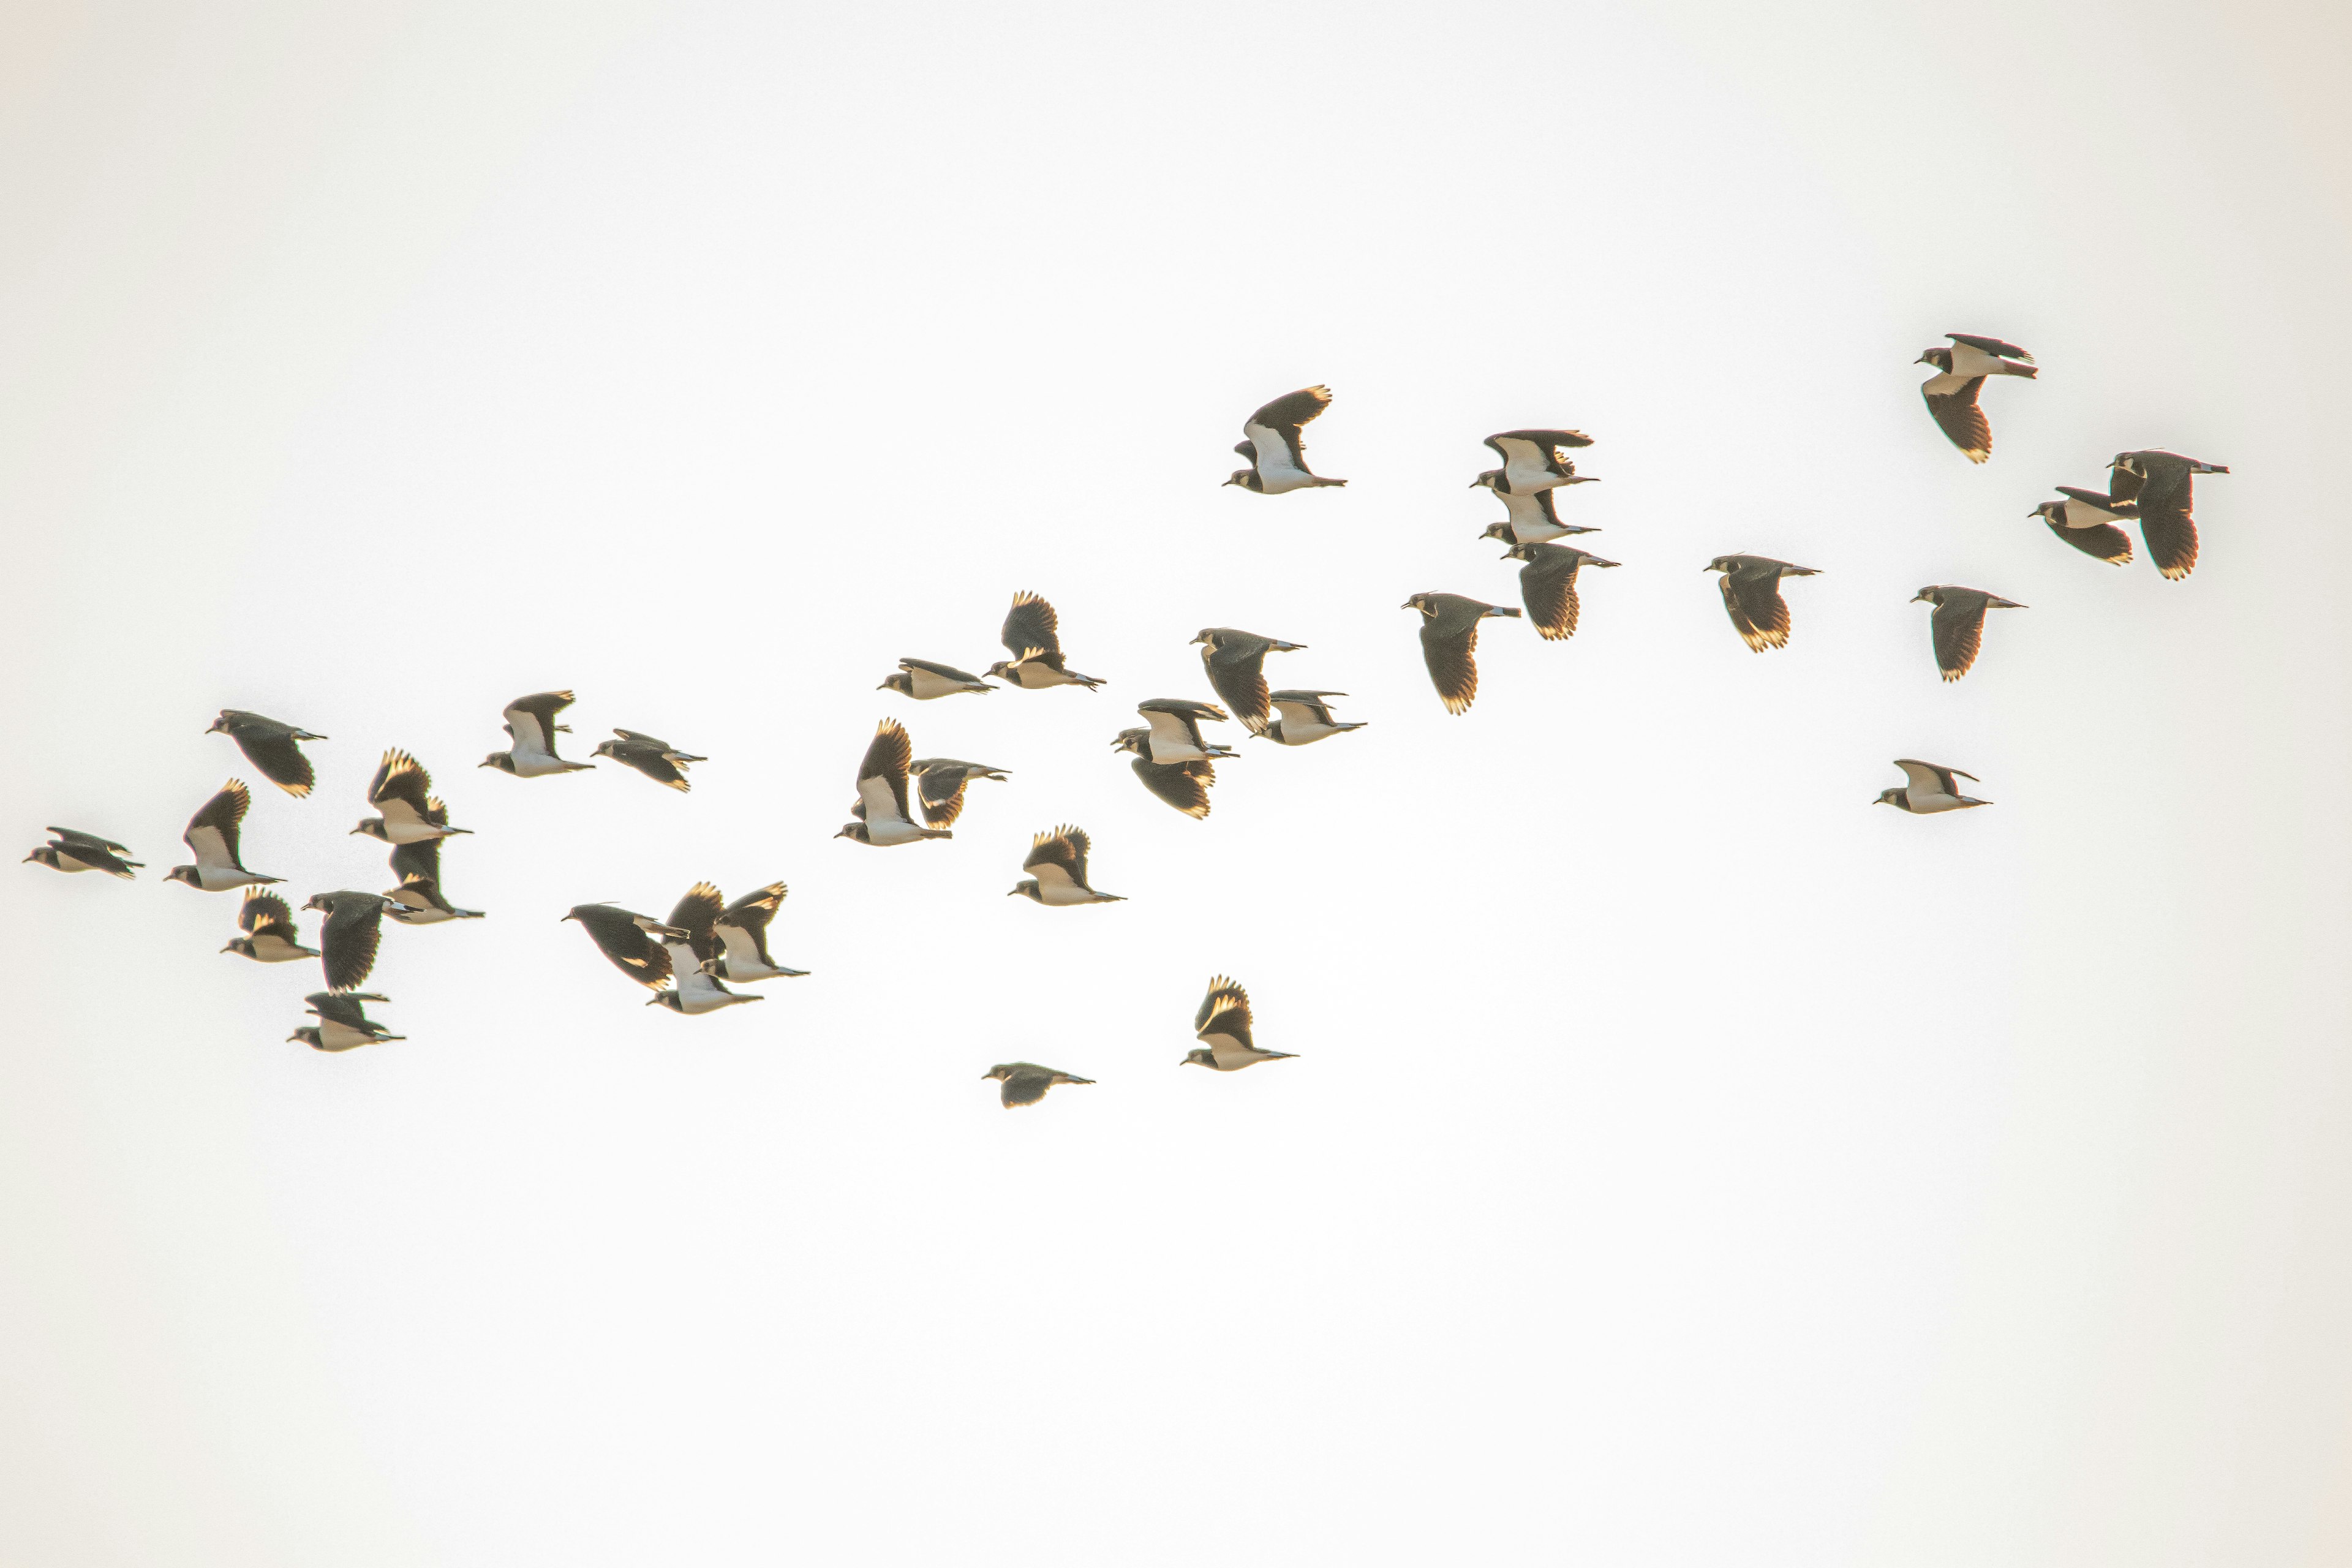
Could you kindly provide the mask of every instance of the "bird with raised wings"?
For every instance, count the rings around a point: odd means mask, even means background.
[[[1198,821],[1210,814],[1209,788],[1216,782],[1213,763],[1205,759],[1164,763],[1153,761],[1151,731],[1140,726],[1121,731],[1112,742],[1113,749],[1133,753],[1132,771],[1148,790],[1170,805]]]
[[[403,925],[428,925],[460,920],[483,918],[483,911],[457,908],[448,900],[441,885],[439,837],[394,846],[389,858],[391,868],[400,884],[383,895],[389,901],[385,915]]]
[[[405,1039],[367,1017],[362,1003],[387,1003],[389,999],[378,994],[321,992],[306,996],[307,1010],[320,1020],[317,1026],[299,1029],[288,1038],[326,1052],[341,1052],[369,1045]]]
[[[720,951],[702,963],[705,969],[722,981],[747,983],[782,977],[802,977],[810,973],[780,965],[771,957],[766,942],[770,926],[787,894],[786,885],[779,880],[733,900],[713,921],[711,931]]]
[[[1234,756],[1231,748],[1204,740],[1201,727],[1203,722],[1228,722],[1229,715],[1217,705],[1187,699],[1151,699],[1137,704],[1137,712],[1148,721],[1148,748],[1144,753],[1155,763],[1174,763]],[[1125,750],[1123,742],[1115,741],[1114,745]]]
[[[432,777],[414,757],[401,749],[387,750],[369,787],[367,801],[382,815],[362,819],[352,831],[394,846],[472,832],[446,825],[446,806],[431,794]]]
[[[1974,334],[1946,333],[1951,346],[1926,349],[1915,363],[1928,364],[1937,373],[1920,385],[1922,394],[1932,417],[1948,439],[1974,463],[1985,463],[1992,448],[1989,422],[1978,402],[1984,381],[1995,375],[2032,379],[2039,374],[2030,353],[2000,340]]]
[[[1488,525],[1479,537],[1512,543],[1538,542],[1601,531],[1594,527],[1562,522],[1556,512],[1556,488],[1524,493],[1496,491],[1507,509],[1507,519]],[[1580,478],[1579,482],[1598,482]],[[1489,477],[1481,476],[1480,484]]]
[[[758,994],[730,992],[714,973],[714,961],[722,958],[725,950],[716,927],[727,910],[719,888],[706,881],[695,884],[674,907],[667,925],[672,933],[663,938],[669,960],[673,985],[649,999],[646,1005],[659,1005],[684,1016],[698,1016],[733,1005],[766,999]]]
[[[1593,481],[1576,473],[1574,462],[1565,455],[1567,450],[1591,447],[1592,439],[1578,431],[1557,429],[1524,429],[1498,433],[1486,437],[1483,444],[1495,452],[1503,466],[1481,473],[1473,484],[1492,489],[1500,496],[1527,496],[1574,483]]]
[[[911,658],[900,658],[898,671],[887,677],[877,689],[893,690],[917,700],[930,700],[962,693],[988,693],[998,689],[978,676],[943,664]]]
[[[1057,613],[1050,603],[1025,589],[1016,593],[999,636],[1003,646],[1015,657],[992,664],[987,674],[1024,689],[1041,689],[1059,686],[1079,686],[1092,689],[1105,683],[1102,679],[1067,669],[1059,640]]]
[[[182,838],[194,856],[195,864],[171,868],[164,879],[187,885],[207,891],[221,891],[248,886],[280,882],[282,879],[252,872],[242,867],[240,854],[241,824],[250,806],[250,790],[241,780],[231,779],[199,808],[188,824]]]
[[[1262,494],[1277,494],[1303,489],[1345,486],[1347,480],[1319,477],[1307,469],[1301,427],[1319,416],[1333,400],[1328,386],[1316,385],[1288,394],[1260,407],[1244,422],[1244,440],[1233,448],[1251,466],[1234,472],[1224,483]]]
[[[1199,1065],[1222,1072],[1234,1071],[1271,1059],[1292,1059],[1296,1054],[1265,1050],[1254,1046],[1250,1002],[1245,989],[1227,976],[1213,977],[1195,1016],[1195,1036],[1202,1045],[1187,1053],[1180,1065]]]
[[[845,826],[835,837],[877,847],[893,847],[929,839],[952,838],[952,830],[917,826],[907,797],[912,744],[906,731],[895,719],[884,719],[879,722],[857,773],[857,800],[853,809],[857,819]]]
[[[503,727],[510,738],[508,750],[489,753],[478,766],[491,767],[513,776],[533,778],[593,769],[592,763],[563,760],[556,752],[556,735],[569,732],[569,726],[556,722],[556,715],[572,704],[575,698],[571,690],[551,690],[527,695],[512,700],[503,710]]]
[[[1423,593],[1412,595],[1399,607],[1416,610],[1423,616],[1420,636],[1426,668],[1448,713],[1458,716],[1467,711],[1475,698],[1478,679],[1475,658],[1479,627],[1485,617],[1521,618],[1522,611],[1447,593]]]
[[[1017,884],[1006,896],[1023,896],[1046,907],[1063,907],[1125,900],[1123,897],[1093,889],[1087,881],[1087,863],[1091,839],[1083,829],[1066,825],[1034,836],[1032,847],[1021,868],[1033,874]]]
[[[219,951],[224,954],[235,953],[262,963],[275,963],[319,956],[319,951],[301,944],[295,915],[282,898],[257,888],[247,889],[236,920],[240,934]]]
[[[686,932],[665,922],[604,901],[574,906],[560,921],[579,922],[605,958],[635,982],[657,989],[671,977],[671,956],[660,939],[686,937]]]

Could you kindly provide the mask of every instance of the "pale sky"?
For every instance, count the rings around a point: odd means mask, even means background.
[[[11,6],[0,56],[0,520],[12,543],[10,859],[55,822],[124,839],[151,868],[135,884],[16,867],[0,921],[16,1001],[0,1062],[0,1531],[40,1568],[635,1568],[643,1564],[1603,1563],[1632,1568],[2319,1568],[2352,1557],[2352,1057],[2347,1048],[2347,615],[2334,580],[2347,316],[2347,17],[2321,5],[69,5]],[[446,890],[484,921],[387,933],[371,985],[404,1042],[331,1058],[287,1043],[318,971],[222,957],[238,900],[161,883],[185,817],[230,775],[256,785],[245,858],[291,893],[390,886],[378,844],[347,836],[379,753],[415,751],[474,836],[446,852]],[[1401,601],[1426,588],[1517,602],[1472,477],[1487,431],[1538,424],[1592,433],[1574,510],[1604,529],[1572,642],[1490,622],[1473,712],[1443,713]],[[1208,696],[1190,637],[1218,624],[1297,640],[1276,683],[1341,689],[1366,731],[1297,752],[1246,742],[1197,824],[1146,795],[1108,742],[1147,696]],[[559,915],[598,898],[656,912],[706,877],[730,895],[787,880],[767,1002],[692,1020],[653,1008]],[[2198,489],[2203,559],[2185,584],[2076,556],[2026,514],[2141,446],[2231,465]],[[863,746],[887,714],[928,753],[992,763],[950,842],[879,851],[837,840]],[[478,769],[509,698],[572,688],[574,755],[621,724],[709,755],[686,797],[619,770],[528,782]],[[874,688],[901,655],[982,668],[1018,588],[1056,604],[1071,662],[1108,686],[913,704]],[[1987,389],[1996,453],[1973,468],[1928,422],[1913,359],[1951,330],[2026,344],[2042,377]],[[1334,389],[1308,454],[1348,489],[1267,498],[1219,488],[1249,410],[1308,383]],[[1701,567],[1740,549],[1805,563],[1787,651],[1748,653]],[[1053,910],[1005,897],[1034,831],[1084,825],[1114,907]],[[1274,1064],[1231,1076],[1177,1067],[1213,972],[1247,984]],[[205,726],[232,705],[321,731],[315,795],[289,799]],[[1938,682],[1915,590],[1937,582],[2008,595],[1965,682]],[[1993,808],[1927,819],[1871,806],[1905,755],[1967,768]],[[1007,1115],[982,1072],[1021,1058],[1098,1079]]]

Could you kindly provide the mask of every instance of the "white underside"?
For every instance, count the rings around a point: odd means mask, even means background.
[[[947,679],[920,668],[908,671],[910,677],[911,695],[918,700],[929,700],[957,693],[986,689],[985,686],[977,686]]]
[[[528,751],[519,746],[510,749],[509,754],[515,774],[521,777],[537,777],[574,771],[581,771],[580,765],[569,763],[544,752]]]
[[[288,942],[273,933],[254,938],[252,943],[252,956],[256,961],[265,963],[283,963],[318,956],[316,952]]]

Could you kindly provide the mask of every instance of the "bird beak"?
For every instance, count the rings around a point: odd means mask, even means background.
[[[347,836],[355,835],[362,833],[362,829],[355,826]]]
[[[1409,601],[1398,606],[1403,609],[1411,609],[1416,607]]]
[[[222,953],[227,953],[235,951],[235,945],[233,942],[218,951]]]

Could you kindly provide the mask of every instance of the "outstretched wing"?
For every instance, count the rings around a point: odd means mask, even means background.
[[[1206,1038],[1212,1032],[1235,1039],[1244,1046],[1249,1046],[1252,1019],[1246,989],[1226,976],[1214,976],[1195,1015],[1195,1037]]]
[[[379,897],[346,892],[336,897],[320,932],[322,966],[331,991],[349,991],[364,982],[376,958],[381,937],[381,918],[386,900]]]
[[[969,774],[959,765],[928,770],[919,775],[919,796],[925,826],[950,828],[961,812]]]
[[[390,821],[405,817],[419,823],[426,822],[433,808],[430,774],[406,752],[394,749],[385,752],[369,789],[368,798]]]
[[[1206,760],[1164,764],[1139,756],[1131,764],[1134,773],[1149,790],[1169,805],[1196,819],[1204,819],[1210,813],[1209,787],[1216,781],[1213,765]]]
[[[1984,377],[1958,378],[1939,375],[1924,384],[1923,397],[1933,418],[1948,439],[1975,463],[1987,461],[1991,448],[1990,425],[1978,402]],[[1944,384],[1958,381],[1958,384],[1946,390]]]
[[[1000,632],[1000,642],[1018,659],[1035,654],[1059,658],[1058,617],[1052,605],[1025,589],[1016,593]]]
[[[1225,644],[1203,658],[1211,686],[1253,734],[1265,732],[1269,716],[1269,691],[1263,672],[1264,660],[1270,646],[1265,640],[1253,636],[1241,642]]]
[[[569,912],[580,922],[606,958],[629,977],[651,988],[659,989],[671,974],[668,952],[636,923],[632,912],[607,905],[583,905]]]
[[[1081,888],[1086,881],[1086,861],[1090,847],[1088,837],[1082,829],[1065,825],[1051,831],[1034,836],[1032,848],[1022,868],[1033,873],[1041,883]]]
[[[502,715],[517,749],[554,754],[558,727],[555,716],[575,700],[572,690],[554,690],[531,694],[516,699],[506,707]]]
[[[2128,535],[2111,524],[2102,523],[2078,529],[2053,521],[2049,525],[2053,534],[2074,548],[2099,560],[2118,565],[2126,564],[2132,560],[2134,552]]]
[[[1966,675],[1979,655],[1983,621],[1989,606],[1981,596],[1970,595],[1964,597],[1951,597],[1936,606],[1930,622],[1935,654],[1943,679],[1949,683]]]
[[[882,720],[862,761],[857,776],[859,798],[867,807],[868,821],[886,800],[899,820],[913,821],[908,807],[907,782],[912,745],[907,731],[895,719]]]
[[[249,788],[240,780],[231,779],[191,817],[183,837],[200,866],[242,869],[239,855],[240,825],[250,805]]]
[[[674,907],[667,923],[685,931],[687,942],[698,962],[716,956],[719,947],[714,927],[727,907],[719,888],[706,880],[692,886]]]
[[[229,733],[243,752],[268,780],[296,798],[308,796],[316,782],[313,767],[294,739],[295,728],[249,715],[232,724]]]
[[[1543,638],[1556,641],[1571,637],[1577,628],[1580,605],[1574,587],[1580,558],[1557,548],[1542,552],[1522,568],[1519,576],[1522,599],[1528,616]]]
[[[1473,704],[1477,687],[1477,673],[1474,657],[1480,626],[1475,618],[1456,628],[1449,630],[1442,620],[1425,618],[1420,635],[1426,668],[1448,713],[1459,716]]]
[[[1789,609],[1780,591],[1778,572],[1749,573],[1735,571],[1723,574],[1722,587],[1727,607],[1747,645],[1755,651],[1786,647],[1792,627]]]

